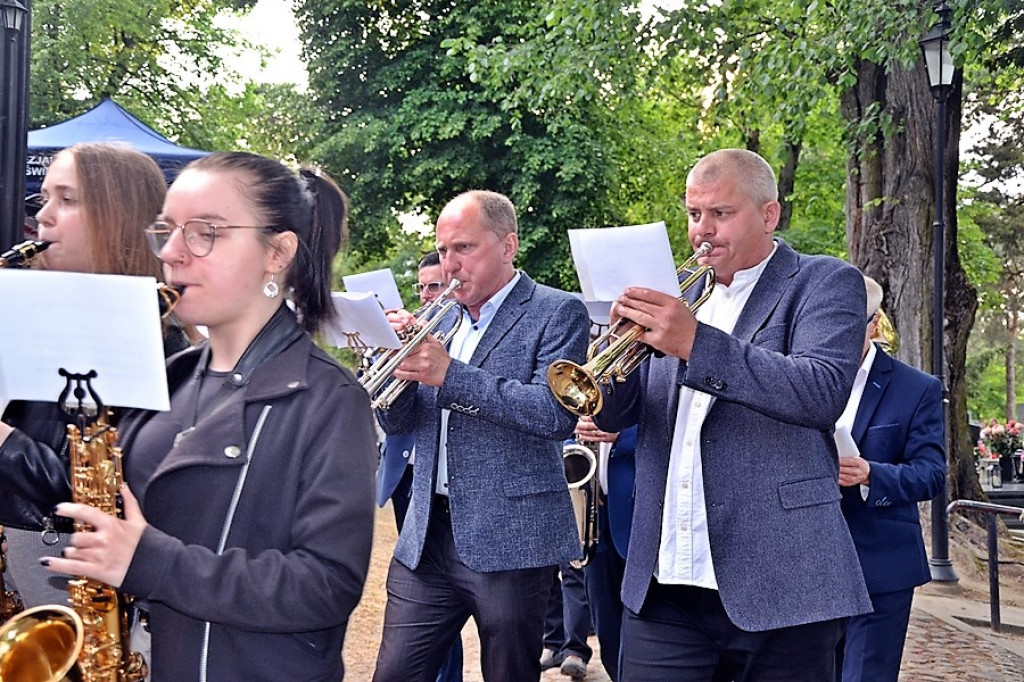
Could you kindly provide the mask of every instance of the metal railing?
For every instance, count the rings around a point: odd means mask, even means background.
[[[995,632],[1001,632],[997,532],[996,518],[998,514],[1017,516],[1020,520],[1024,522],[1024,508],[983,502],[972,500],[954,500],[946,508],[947,517],[959,508],[986,513],[987,518],[988,571],[989,577],[990,599],[990,619],[991,629]]]

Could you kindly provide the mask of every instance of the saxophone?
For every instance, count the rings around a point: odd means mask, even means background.
[[[77,663],[82,682],[136,682],[144,679],[148,671],[147,665],[140,653],[128,651],[130,599],[105,583],[82,577],[68,582],[69,602],[72,608],[82,619],[84,630],[84,641]],[[67,427],[71,470],[72,498],[74,502],[93,506],[111,515],[119,515],[118,492],[123,482],[121,449],[115,445],[117,437],[116,430],[108,424],[106,414],[100,404],[98,419],[91,425]],[[91,525],[75,521],[75,532],[92,531]]]
[[[4,573],[6,570],[6,557],[5,548],[6,538],[3,527],[0,525],[0,622],[5,622],[12,617],[25,609],[20,596],[16,591],[11,590],[7,590],[4,580]]]

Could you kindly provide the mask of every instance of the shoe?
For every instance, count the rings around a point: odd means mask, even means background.
[[[587,672],[587,666],[580,656],[573,655],[569,655],[564,658],[560,668],[561,673],[570,677],[574,680],[580,680],[585,679]]]
[[[560,665],[561,661],[557,652],[551,649],[544,648],[540,660],[540,666],[542,671],[557,667]]]

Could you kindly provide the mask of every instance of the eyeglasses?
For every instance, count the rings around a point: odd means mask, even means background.
[[[158,255],[170,238],[175,229],[181,229],[185,245],[191,255],[201,258],[209,255],[217,237],[217,230],[232,229],[268,229],[272,226],[252,226],[218,225],[205,220],[193,219],[179,225],[170,222],[160,221],[154,222],[145,230],[151,247]]]
[[[438,282],[421,283],[418,282],[413,284],[414,291],[418,294],[422,293],[423,290],[430,294],[439,294],[445,289],[445,282]]]

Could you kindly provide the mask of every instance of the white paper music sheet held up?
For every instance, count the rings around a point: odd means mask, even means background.
[[[3,330],[0,334],[0,400],[9,399],[57,402],[66,380],[57,373],[60,368],[79,374],[97,371],[91,385],[105,405],[167,411],[169,403],[156,279],[148,277],[0,269],[0,318]]]
[[[343,283],[347,292],[370,292],[376,295],[385,310],[403,309],[404,305],[391,269],[385,269],[343,276]]]
[[[580,280],[581,290],[586,301],[615,301],[628,286],[639,286],[653,289],[676,297],[680,296],[676,267],[664,222],[641,225],[568,230],[573,259]]]
[[[396,333],[390,324],[376,296],[371,292],[332,292],[332,302],[338,313],[338,319],[335,323],[325,326],[323,332],[326,341],[336,347],[343,348],[348,347],[357,349],[363,347],[397,349],[402,345]]]
[[[837,448],[839,457],[859,457],[861,454],[857,445],[847,427],[836,427],[834,434],[834,438]]]

